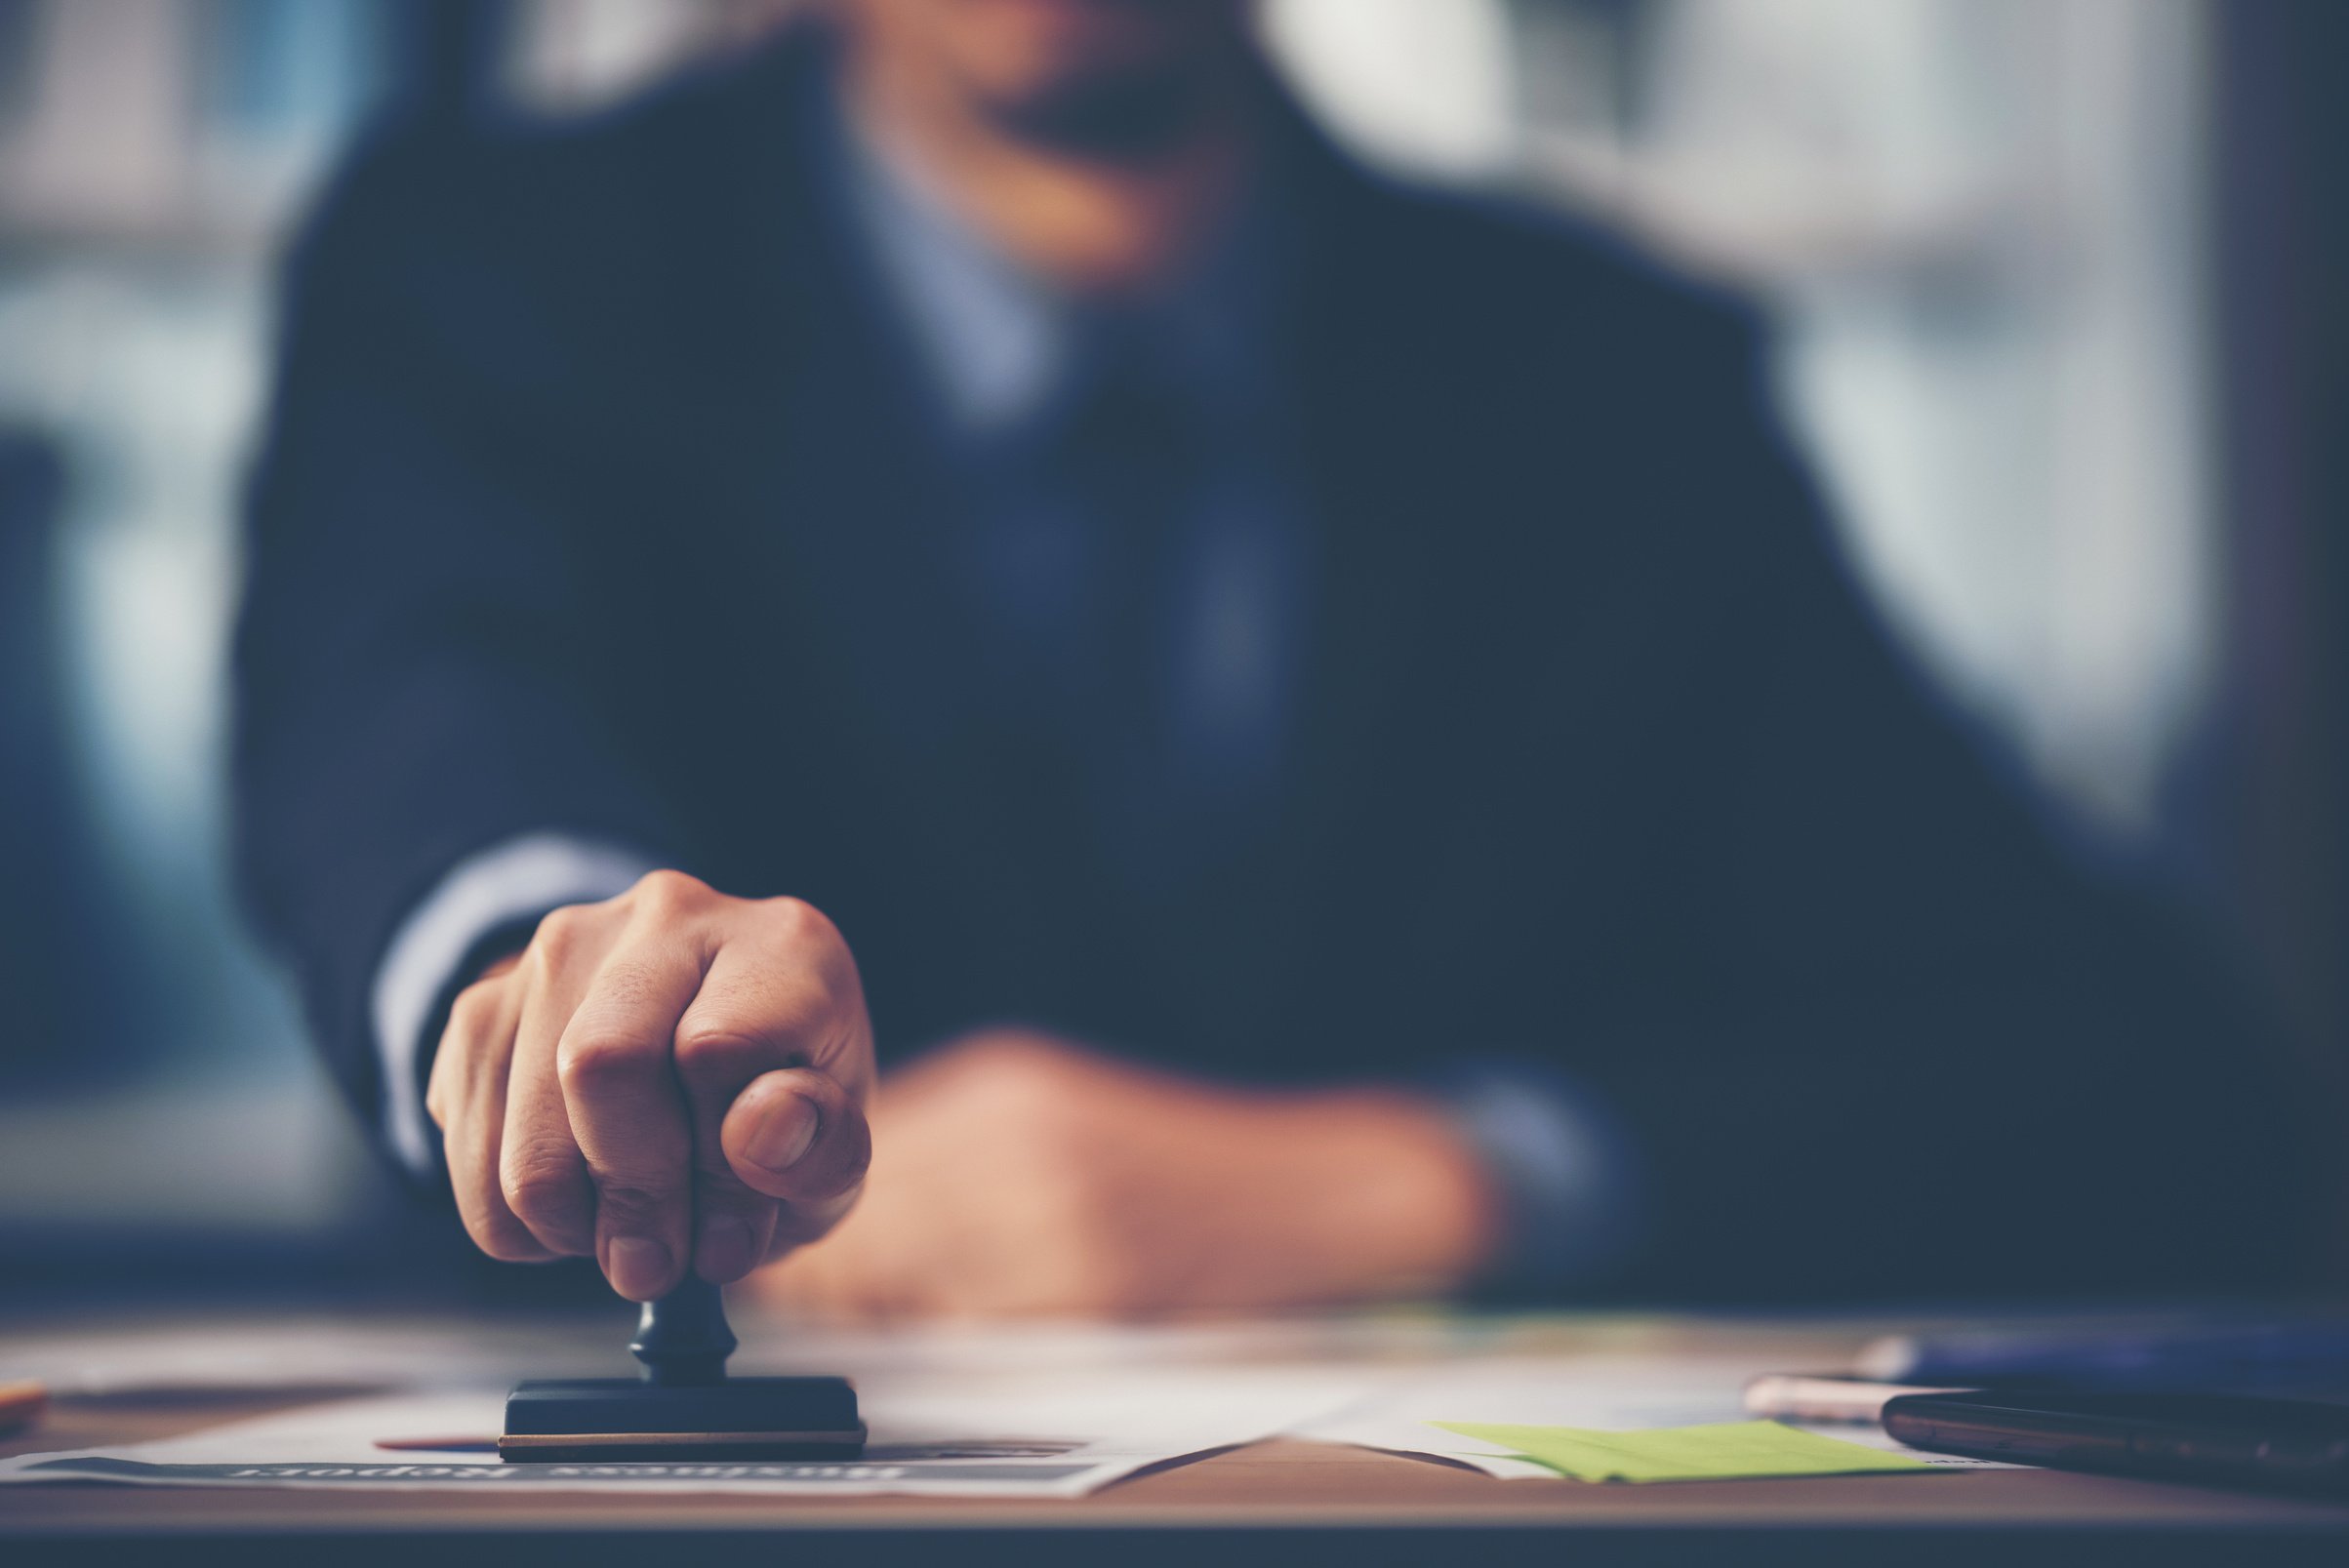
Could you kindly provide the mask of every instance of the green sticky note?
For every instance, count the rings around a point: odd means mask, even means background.
[[[1618,1431],[1558,1427],[1438,1422],[1430,1424],[1452,1432],[1506,1446],[1524,1457],[1581,1481],[1650,1481],[1771,1477],[1929,1470],[1933,1467],[1918,1459],[1822,1436],[1766,1420],[1641,1430]]]

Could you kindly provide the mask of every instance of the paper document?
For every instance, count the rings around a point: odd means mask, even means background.
[[[1769,1421],[1749,1421],[1614,1432],[1567,1427],[1436,1423],[1452,1433],[1498,1444],[1576,1480],[1642,1482],[1856,1474],[1934,1469],[1921,1459],[1827,1437]]]
[[[1256,1368],[1215,1372],[1161,1370],[1055,1378],[923,1380],[859,1388],[871,1441],[858,1461],[508,1464],[491,1449],[503,1424],[503,1388],[343,1400],[159,1441],[0,1461],[0,1482],[104,1480],[137,1484],[364,1489],[471,1489],[656,1492],[715,1491],[819,1496],[881,1494],[1049,1498],[1080,1496],[1148,1466],[1271,1436],[1358,1394],[1361,1379],[1319,1371]]]
[[[1751,1354],[1651,1356],[1603,1354],[1463,1359],[1413,1370],[1342,1410],[1294,1427],[1289,1436],[1447,1459],[1502,1479],[1556,1479],[1559,1473],[1511,1446],[1457,1429],[1459,1426],[1562,1427],[1620,1432],[1743,1422],[1742,1387],[1757,1370]],[[1873,1426],[1798,1424],[1789,1430],[1807,1430],[1879,1452],[1906,1456],[1937,1468],[2007,1468],[1994,1462],[1912,1451]]]

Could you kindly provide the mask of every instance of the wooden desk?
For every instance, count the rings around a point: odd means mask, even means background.
[[[433,1568],[537,1560],[587,1565],[822,1561],[1156,1565],[1165,1564],[1466,1562],[1595,1565],[1721,1562],[2026,1568],[2037,1563],[2349,1564],[2349,1508],[2048,1471],[1996,1471],[1634,1487],[1494,1480],[1451,1465],[1281,1440],[1249,1446],[1149,1471],[1081,1501],[1045,1503],[877,1498],[308,1493],[117,1487],[80,1483],[0,1488],[0,1563],[18,1565],[116,1556],[162,1560],[319,1562],[345,1568],[380,1562]],[[61,1401],[37,1429],[0,1444],[5,1455],[159,1437],[287,1407],[284,1395],[201,1402]]]

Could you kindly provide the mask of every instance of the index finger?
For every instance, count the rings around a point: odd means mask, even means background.
[[[673,1287],[686,1266],[692,1224],[692,1137],[672,1052],[674,1029],[701,980],[700,956],[686,942],[654,937],[621,943],[607,955],[559,1038],[557,1067],[570,1126],[596,1192],[596,1255],[616,1292],[634,1301],[649,1301]]]

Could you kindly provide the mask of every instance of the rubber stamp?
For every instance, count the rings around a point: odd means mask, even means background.
[[[824,1376],[728,1378],[724,1364],[737,1346],[717,1287],[691,1275],[668,1296],[646,1304],[630,1349],[644,1367],[640,1379],[543,1380],[519,1383],[508,1397],[498,1452],[508,1462],[854,1459],[862,1453],[866,1435],[853,1387],[845,1379]]]

